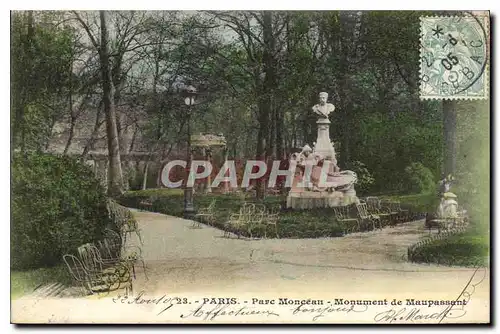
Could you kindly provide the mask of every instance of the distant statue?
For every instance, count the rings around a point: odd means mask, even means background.
[[[437,217],[440,218],[457,218],[458,216],[458,204],[456,200],[457,196],[454,194],[450,192],[445,192],[447,193],[444,193],[439,206],[438,205],[437,213]]]
[[[445,177],[441,180],[439,182],[439,196],[441,196],[445,193],[450,192],[452,183],[454,182],[454,178],[450,173],[449,175]]]
[[[330,113],[331,113],[335,110],[335,106],[331,103],[327,103],[328,95],[329,94],[325,92],[321,92],[320,94],[319,92],[319,99],[320,103],[313,106],[312,108],[313,112],[320,116],[320,118],[327,119],[328,119]]]

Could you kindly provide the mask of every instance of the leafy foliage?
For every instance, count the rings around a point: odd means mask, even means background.
[[[359,193],[363,194],[367,193],[375,181],[373,176],[368,169],[365,164],[359,161],[351,161],[347,166],[348,169],[354,171],[357,175],[358,180],[356,184],[356,189]]]
[[[11,111],[14,147],[18,146],[29,149],[43,149],[52,135],[52,128],[56,120],[59,119],[67,101],[65,94],[72,79],[72,59],[75,46],[73,39],[74,31],[66,27],[58,27],[51,22],[57,18],[58,14],[53,12],[48,12],[36,17],[31,10],[27,12],[13,12],[11,24],[12,29],[11,48],[11,73],[12,107]]]
[[[404,177],[403,184],[408,192],[413,193],[428,193],[433,191],[436,187],[434,176],[430,170],[422,164],[417,162],[418,163],[413,163],[406,167],[404,171]]]
[[[431,192],[432,193],[425,193],[406,195],[386,196],[382,196],[381,199],[386,199],[390,201],[397,201],[401,203],[410,208],[414,212],[421,213],[434,212],[437,207],[436,201],[438,200],[435,193]]]
[[[81,244],[98,240],[109,221],[104,190],[89,167],[74,159],[64,156],[60,157],[47,154],[31,153],[15,155],[12,162],[12,217],[11,240],[12,267],[19,269],[33,268],[58,264],[62,259],[63,253],[72,252]]]

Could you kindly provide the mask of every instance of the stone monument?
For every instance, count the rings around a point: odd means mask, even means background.
[[[330,124],[329,115],[331,113],[335,110],[335,106],[331,103],[327,103],[328,94],[325,92],[321,92],[319,95],[320,103],[313,106],[312,108],[313,112],[320,116],[316,123],[318,128],[317,139],[314,148],[314,153],[321,155],[326,159],[335,160],[335,151],[333,145],[330,140],[329,133],[329,128]]]
[[[329,137],[329,126],[331,123],[328,117],[335,110],[335,106],[331,103],[327,103],[328,94],[324,92],[319,93],[320,103],[312,107],[313,112],[319,116],[317,123],[318,130],[317,135],[317,139],[313,148],[306,144],[303,148],[301,152],[292,154],[290,162],[296,165],[296,171],[292,186],[287,198],[287,208],[306,209],[324,207],[331,207],[347,205],[359,202],[354,189],[354,185],[357,181],[357,177],[355,173],[351,171],[340,171],[337,162],[334,146]]]

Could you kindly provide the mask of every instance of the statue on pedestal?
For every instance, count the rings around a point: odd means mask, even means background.
[[[328,118],[330,113],[331,113],[335,110],[335,106],[331,103],[327,103],[328,95],[326,92],[320,92],[319,97],[320,103],[313,106],[312,109],[314,113],[320,116],[317,122],[318,126],[318,130],[317,139],[314,146],[314,153],[321,155],[325,159],[329,160],[333,162],[335,166],[337,165],[334,146],[330,140],[329,133],[329,126],[331,122]]]
[[[312,108],[313,112],[319,115],[321,120],[322,119],[328,119],[330,113],[331,113],[335,110],[335,106],[331,103],[327,103],[328,95],[329,94],[325,92],[321,92],[320,94],[319,92],[319,97],[320,103],[313,106]]]
[[[308,144],[304,146],[301,152],[294,153],[291,157],[291,162],[295,163],[298,168],[287,201],[287,207],[300,208],[332,207],[351,204],[359,202],[354,189],[354,186],[357,181],[357,174],[351,171],[340,171],[337,163],[335,150],[333,144],[330,140],[329,129],[330,121],[328,117],[335,109],[334,105],[327,102],[328,96],[327,92],[320,92],[319,97],[320,103],[312,107],[313,112],[319,116],[317,123],[318,128],[317,139],[312,149]]]

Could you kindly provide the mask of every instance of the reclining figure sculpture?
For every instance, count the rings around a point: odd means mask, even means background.
[[[346,191],[352,189],[357,180],[357,176],[355,172],[347,170],[342,172],[337,165],[335,160],[327,160],[319,154],[313,152],[309,145],[305,145],[301,152],[292,154],[290,159],[291,163],[296,163],[297,166],[293,185],[297,187],[301,186],[307,191],[312,191],[321,192],[326,191],[330,192],[337,191]]]

